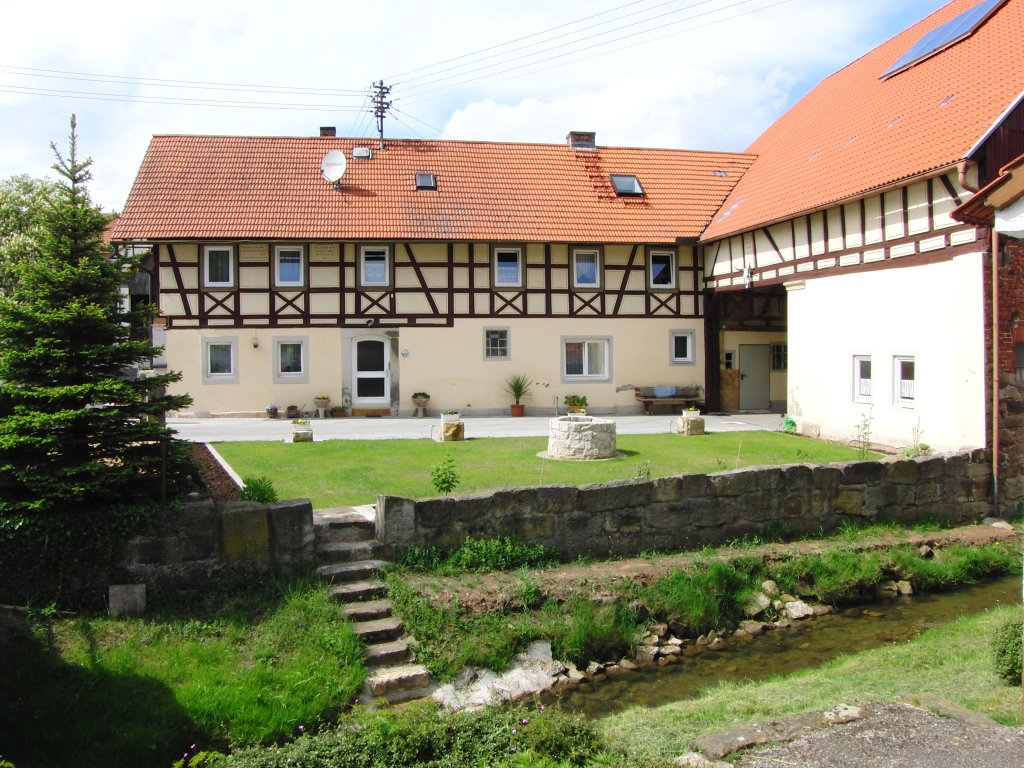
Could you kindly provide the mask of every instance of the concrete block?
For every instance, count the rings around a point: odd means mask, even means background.
[[[114,618],[125,616],[140,616],[144,614],[146,609],[146,597],[147,593],[145,584],[129,584],[125,585],[110,585],[108,596],[108,614]]]

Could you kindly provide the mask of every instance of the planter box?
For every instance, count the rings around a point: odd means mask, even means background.
[[[461,413],[455,413],[453,414],[441,414],[441,421],[447,423],[453,422],[457,422],[461,421]]]

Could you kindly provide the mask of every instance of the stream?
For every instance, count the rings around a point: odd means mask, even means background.
[[[731,641],[722,650],[709,650],[667,666],[649,665],[624,675],[612,676],[597,684],[586,683],[555,695],[563,710],[583,713],[589,718],[599,718],[633,706],[653,707],[697,696],[703,689],[724,681],[759,680],[817,666],[838,656],[911,640],[925,630],[998,605],[1021,603],[1021,580],[1018,574],[948,592],[923,594],[847,608],[809,621],[794,623],[793,628],[770,631],[742,642]]]

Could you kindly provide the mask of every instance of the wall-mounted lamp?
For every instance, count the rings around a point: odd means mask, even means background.
[[[374,318],[369,318],[366,322],[367,327],[371,327],[376,324],[376,319]]]
[[[259,347],[259,342],[260,344],[258,337],[253,337],[251,341],[252,347],[255,349]]]

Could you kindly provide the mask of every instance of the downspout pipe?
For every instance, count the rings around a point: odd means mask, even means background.
[[[1000,449],[999,430],[1000,426],[999,409],[999,382],[1000,376],[999,357],[999,233],[993,226],[991,233],[991,269],[992,291],[992,390],[991,394],[992,466],[992,493],[993,497],[992,512],[997,518],[1000,514],[1000,506],[999,459]]]
[[[968,174],[977,164],[971,160],[963,160],[957,165],[958,175],[958,182],[961,188],[973,193],[979,192],[979,187],[973,183],[968,178]]]

